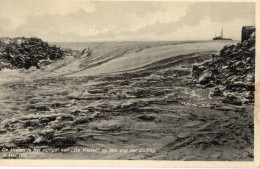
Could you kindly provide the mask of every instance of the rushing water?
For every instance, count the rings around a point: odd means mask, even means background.
[[[84,76],[95,75],[103,73],[108,73],[130,69],[140,67],[147,64],[163,59],[180,55],[204,51],[211,51],[209,50],[219,51],[224,45],[237,43],[234,41],[208,41],[206,42],[189,43],[185,42],[98,42],[76,43],[56,43],[56,45],[60,45],[62,47],[70,47],[73,49],[80,49],[89,48],[93,51],[93,55],[89,58],[75,58],[72,56],[66,56],[64,60],[59,60],[52,64],[38,69],[32,68],[28,70],[4,70],[0,72],[0,83],[11,82],[19,80],[32,80],[49,77],[55,77],[68,74],[71,76]],[[95,67],[88,68],[92,63]]]
[[[211,41],[209,42],[190,43],[180,44],[168,45],[152,47],[153,48],[146,48],[142,50],[137,52],[133,52],[125,54],[121,57],[112,60],[108,62],[90,69],[87,69],[76,73],[69,76],[78,76],[93,75],[97,75],[103,73],[109,73],[121,71],[126,70],[133,69],[147,65],[160,60],[181,55],[186,55],[192,53],[207,51],[218,51],[225,45],[235,43],[234,41]]]
[[[98,152],[94,153],[34,152],[27,153],[28,158],[106,159],[124,159],[183,160],[252,160],[253,126],[253,105],[245,105],[240,107],[224,104],[218,99],[208,98],[209,89],[195,88],[191,86],[192,82],[190,76],[192,64],[202,62],[227,44],[236,42],[230,41],[217,41],[213,42],[207,42],[180,44],[173,42],[104,43],[93,43],[93,48],[89,45],[94,54],[88,58],[68,56],[64,59],[39,69],[19,70],[4,70],[0,72],[1,83],[0,88],[0,146],[7,148],[37,148],[41,149],[50,148],[56,149],[61,148],[91,148],[100,150],[105,148],[114,149],[142,149],[143,153],[106,153]],[[145,68],[121,74],[114,74],[110,73],[130,69],[136,69],[148,64]]]

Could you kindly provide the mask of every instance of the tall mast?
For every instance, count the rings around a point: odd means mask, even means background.
[[[222,26],[221,34],[221,38],[223,38],[223,28]]]

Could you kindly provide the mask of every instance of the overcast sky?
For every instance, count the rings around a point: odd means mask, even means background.
[[[56,0],[0,0],[0,37],[10,36],[11,37],[38,37],[46,41],[52,42],[77,41],[120,41],[151,40],[205,40],[212,39],[216,34],[219,35],[222,26],[224,30],[224,36],[239,40],[241,36],[241,28],[246,25],[250,26],[255,24],[255,3],[251,2],[168,2],[158,2],[154,1],[150,2],[146,1],[139,2],[129,1],[121,2],[117,1],[109,2],[98,1]]]

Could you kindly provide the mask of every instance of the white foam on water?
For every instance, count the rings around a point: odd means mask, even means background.
[[[25,69],[3,69],[0,73],[0,84],[8,83],[9,82],[26,81],[30,81],[43,78],[50,77],[58,76],[63,74],[73,72],[79,70],[79,66],[81,62],[82,61],[78,58],[74,58],[73,56],[66,56],[63,60],[58,60],[49,65],[44,66],[38,70],[34,66],[27,70]]]

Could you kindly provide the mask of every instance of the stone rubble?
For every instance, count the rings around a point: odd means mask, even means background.
[[[232,104],[236,105],[240,105],[243,103],[254,103],[254,94],[255,72],[255,32],[251,34],[249,39],[235,45],[228,45],[224,46],[219,55],[212,55],[212,59],[209,60],[199,65],[193,65],[192,71],[193,81],[196,86],[208,88],[213,88],[209,96],[220,96],[224,95],[223,102]]]
[[[32,67],[40,68],[42,64],[46,65],[52,63],[52,61],[64,58],[65,56],[65,52],[58,47],[54,46],[50,46],[47,42],[43,42],[41,39],[37,38],[25,38],[23,37],[19,38],[15,38],[3,37],[5,38],[0,38],[0,70],[7,68],[8,69],[19,69],[23,68],[28,69]]]

